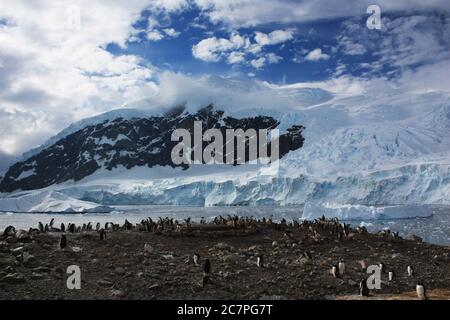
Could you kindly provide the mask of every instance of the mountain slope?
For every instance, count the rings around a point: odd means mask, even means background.
[[[192,114],[185,112],[183,108],[176,108],[162,116],[152,116],[144,118],[136,118],[126,119],[119,117],[96,124],[86,126],[82,129],[68,135],[22,162],[18,162],[9,168],[0,184],[0,192],[11,192],[17,190],[31,190],[47,187],[56,183],[60,183],[70,180],[78,181],[91,175],[99,169],[104,168],[110,171],[120,166],[130,169],[134,167],[145,166],[149,167],[160,166],[166,166],[175,167],[171,158],[172,149],[179,141],[171,141],[172,132],[176,129],[187,129],[191,134],[194,130],[194,121],[201,121],[203,125],[203,131],[210,129],[219,129],[224,135],[227,129],[257,130],[274,128],[278,126],[279,122],[271,117],[258,115],[253,117],[239,119],[225,115],[223,111],[217,110],[211,105]],[[303,147],[302,126],[293,126],[280,136],[280,157],[288,152]],[[204,147],[208,144],[204,141]],[[189,165],[183,165],[185,169]]]

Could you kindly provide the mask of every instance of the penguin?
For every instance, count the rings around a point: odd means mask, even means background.
[[[258,255],[260,256],[257,256],[257,266],[259,267],[263,267],[263,260],[262,256]]]
[[[44,227],[42,223],[42,222],[39,221],[38,224],[38,228],[41,233],[45,232],[44,231]]]
[[[380,272],[383,273],[385,272],[385,264],[382,262],[380,262],[379,265]]]
[[[53,227],[54,222],[54,218],[52,218],[49,224],[50,227]]]
[[[65,230],[65,227],[64,223],[61,223],[61,227],[60,228],[61,232],[63,232],[64,234]]]
[[[60,249],[63,250],[67,247],[67,239],[65,235],[62,235],[60,241]]]
[[[211,273],[211,264],[209,259],[206,259],[205,262],[203,270],[205,275],[207,275]]]
[[[200,255],[198,253],[194,253],[193,257],[193,261],[196,266],[200,265],[199,264],[200,259]]]
[[[331,268],[330,272],[333,276],[334,278],[338,278],[339,274],[338,273],[338,267],[335,265],[334,264]]]
[[[302,256],[307,259],[310,260],[312,260],[312,254],[308,251],[304,251],[306,252],[303,252]]]
[[[366,279],[365,279],[361,281],[359,285],[359,292],[360,296],[367,297],[369,296],[369,290],[368,288]]]
[[[365,272],[367,268],[367,264],[365,260],[363,259],[364,260],[359,260],[358,262],[360,265],[362,270]]]
[[[408,265],[407,270],[408,277],[409,275],[410,277],[414,275],[413,274],[414,271],[412,266]]]
[[[4,230],[3,235],[3,237],[7,238],[6,237],[8,236],[15,235],[16,231],[15,227],[11,226],[9,226]]]
[[[339,275],[343,275],[345,271],[345,264],[343,259],[340,259],[339,263],[338,264]]]
[[[99,231],[101,226],[99,222],[96,224],[96,231]]]
[[[394,280],[395,278],[395,272],[393,271],[389,271],[388,274],[388,281],[390,282]]]
[[[105,229],[101,229],[99,233],[99,236],[101,241],[106,240],[106,233]]]
[[[416,286],[416,291],[418,298],[422,300],[426,300],[427,299],[425,286],[419,281]]]
[[[49,226],[47,225],[49,224],[45,224],[44,228],[45,232],[49,232],[50,230]]]

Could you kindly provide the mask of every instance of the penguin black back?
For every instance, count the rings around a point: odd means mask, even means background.
[[[209,259],[206,259],[205,262],[203,270],[205,274],[210,274],[211,272],[211,264]]]
[[[60,249],[65,249],[67,246],[67,239],[65,235],[62,235],[60,241]]]
[[[106,233],[105,229],[101,229],[99,232],[100,239],[101,241],[106,240]]]
[[[359,292],[360,296],[366,297],[369,296],[369,290],[367,285],[367,281],[368,280],[364,279],[360,282],[359,288]]]

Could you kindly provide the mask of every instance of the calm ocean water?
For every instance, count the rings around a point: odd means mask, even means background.
[[[47,223],[54,217],[56,227],[62,222],[66,224],[70,222],[80,224],[90,222],[103,224],[107,222],[123,223],[126,218],[133,223],[138,222],[147,217],[155,218],[168,216],[181,221],[185,218],[190,217],[197,222],[203,217],[210,220],[219,215],[225,216],[229,214],[241,216],[268,217],[272,216],[275,221],[284,218],[288,220],[299,219],[302,215],[303,207],[190,207],[168,206],[117,206],[117,212],[102,214],[39,214],[13,213],[0,213],[0,231],[10,224],[18,228],[28,229],[30,227],[36,227],[39,221]],[[378,231],[386,228],[398,232],[403,236],[413,233],[421,237],[427,242],[445,245],[450,245],[450,206],[435,206],[433,210],[433,217],[421,218],[374,220],[367,221],[355,220],[349,221],[353,225],[364,225],[371,231]]]

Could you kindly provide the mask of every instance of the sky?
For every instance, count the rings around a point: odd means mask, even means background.
[[[150,99],[155,104],[174,104],[191,99],[198,104],[215,97],[234,93],[219,90],[209,82],[215,77],[236,78],[252,83],[263,82],[273,86],[309,86],[353,94],[366,94],[395,88],[406,92],[434,90],[450,91],[450,2],[446,0],[383,0],[379,1],[351,0],[341,1],[309,0],[23,0],[0,0],[0,172],[17,155],[39,145],[75,121],[145,99]],[[379,5],[381,17],[381,29],[370,29],[366,26],[368,5]],[[245,103],[279,105],[287,102],[269,93],[262,99],[245,98]],[[232,96],[234,103],[239,103],[240,96]],[[203,99],[193,99],[201,95]]]

